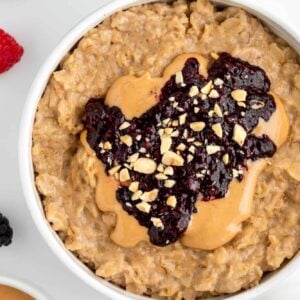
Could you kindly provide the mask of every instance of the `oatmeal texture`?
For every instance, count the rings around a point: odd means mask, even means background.
[[[155,298],[176,299],[192,299],[238,291],[258,284],[264,273],[279,268],[284,261],[293,257],[300,247],[300,109],[298,101],[300,97],[300,69],[298,55],[282,41],[271,33],[256,19],[240,9],[230,8],[219,11],[206,0],[189,3],[179,1],[172,4],[152,4],[135,7],[115,14],[87,33],[77,46],[62,62],[58,71],[54,72],[39,104],[34,125],[32,154],[36,173],[36,184],[42,197],[47,219],[69,249],[100,276],[134,293],[150,295]],[[132,248],[121,248],[110,240],[109,235],[117,222],[112,213],[101,213],[95,202],[96,172],[96,158],[88,153],[80,143],[79,135],[83,128],[82,119],[85,105],[90,98],[104,96],[113,82],[122,75],[130,74],[141,76],[148,70],[152,76],[160,76],[165,67],[179,54],[193,52],[199,53],[212,62],[211,53],[224,51],[263,68],[271,80],[271,90],[283,100],[291,125],[288,141],[277,152],[259,178],[254,199],[252,216],[244,223],[241,231],[230,243],[211,251],[197,250],[182,246],[180,242],[161,248],[143,242]]]

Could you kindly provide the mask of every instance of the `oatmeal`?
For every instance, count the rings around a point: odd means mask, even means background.
[[[300,95],[300,70],[297,54],[282,41],[271,33],[256,19],[240,9],[230,8],[219,11],[208,1],[200,1],[188,3],[179,0],[171,5],[162,3],[139,6],[115,14],[87,33],[72,52],[62,62],[59,70],[54,73],[39,104],[34,125],[32,154],[36,173],[36,184],[42,196],[47,219],[58,233],[68,249],[72,251],[98,275],[132,292],[150,295],[155,298],[193,299],[213,295],[234,292],[257,285],[264,273],[278,268],[285,260],[293,257],[300,247],[299,198],[300,148],[300,109],[296,102]],[[160,77],[168,65],[179,55],[186,53],[199,53],[210,65],[217,60],[216,53],[227,52],[265,70],[271,82],[271,92],[281,99],[291,125],[287,140],[272,158],[267,159],[267,165],[258,178],[250,216],[241,225],[235,237],[224,245],[208,251],[184,246],[180,240],[165,247],[157,247],[144,240],[133,247],[122,247],[113,242],[111,235],[117,227],[116,214],[98,207],[96,200],[97,181],[99,160],[83,146],[79,136],[84,129],[83,118],[87,102],[92,98],[105,97],[115,80],[125,75],[140,77],[147,73],[153,78]],[[137,221],[131,216],[132,222],[126,228],[128,232],[135,228]],[[244,97],[238,91],[231,95],[239,100]],[[144,226],[144,231],[139,233],[141,241],[148,231]],[[118,185],[115,180],[116,188],[109,191],[114,194]],[[130,144],[130,139],[125,137],[124,142]],[[174,199],[170,198],[168,203],[173,203]],[[124,215],[128,214],[120,207]]]

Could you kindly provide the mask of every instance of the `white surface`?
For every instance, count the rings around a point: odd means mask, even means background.
[[[34,226],[24,201],[20,186],[17,162],[17,144],[19,121],[23,104],[27,95],[29,86],[39,67],[64,34],[83,17],[96,8],[110,1],[107,0],[53,0],[49,1],[43,0],[0,0],[0,27],[5,29],[14,35],[24,47],[26,52],[20,64],[14,67],[10,72],[0,75],[0,184],[0,211],[7,215],[10,219],[15,231],[14,242],[10,247],[0,249],[0,275],[9,274],[36,284],[46,291],[54,300],[77,300],[82,299],[93,300],[105,298],[83,283],[62,264],[48,248]],[[299,272],[276,288],[264,295],[260,300],[265,299],[275,300],[283,299],[296,300],[300,291],[300,286],[296,284],[300,279],[300,269]],[[282,17],[290,16],[291,24],[299,28],[299,21],[288,12],[286,3],[289,2],[295,6],[290,12],[298,12],[296,0],[272,0],[273,13],[281,12]],[[281,8],[284,2],[285,7]],[[269,0],[260,0],[270,2]]]

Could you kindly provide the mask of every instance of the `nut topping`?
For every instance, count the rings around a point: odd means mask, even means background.
[[[166,135],[162,135],[161,137],[161,141],[160,152],[162,154],[166,153],[170,148],[172,144],[172,138],[170,136]]]
[[[131,200],[134,201],[141,199],[140,198],[140,196],[144,193],[140,190],[139,190],[135,192],[134,192],[131,197]]]
[[[214,111],[217,116],[222,117],[223,115],[222,111],[219,105],[216,103],[214,106]]]
[[[183,75],[181,71],[177,72],[176,72],[175,76],[175,80],[176,84],[183,84],[184,82],[184,80]]]
[[[161,127],[158,131],[159,136],[162,136],[164,133],[164,129],[162,128]]]
[[[212,127],[213,130],[216,135],[220,138],[224,137],[223,136],[223,133],[221,124],[219,123],[215,123],[217,124],[213,124]]]
[[[247,96],[247,91],[240,89],[238,89],[231,92],[231,94],[232,98],[236,101],[238,102],[241,101],[245,101]]]
[[[168,166],[183,166],[184,162],[184,159],[179,155],[171,151],[167,151],[163,156],[162,159],[162,163]]]
[[[206,85],[201,88],[201,93],[206,95],[210,93],[209,92],[211,91],[213,85],[211,79]]]
[[[128,170],[129,169],[125,169],[125,168],[121,170],[120,173],[119,177],[121,182],[129,181],[130,180],[130,176]]]
[[[182,143],[181,143],[175,148],[180,151],[184,151],[186,149],[186,145]]]
[[[165,119],[162,121],[163,125],[167,126],[170,122],[171,120],[172,119],[169,118]]]
[[[167,188],[172,188],[176,183],[176,181],[174,180],[169,179],[164,181],[164,186]]]
[[[133,142],[132,139],[133,138],[129,135],[123,135],[125,136],[121,136],[120,139],[121,141],[129,147],[131,147]]]
[[[163,173],[165,169],[165,168],[163,164],[159,164],[157,167],[157,171]]]
[[[193,97],[199,94],[199,90],[197,86],[193,86],[190,88],[189,95],[191,97]]]
[[[179,136],[179,132],[177,129],[176,131],[174,131],[171,133],[171,137],[178,137]]]
[[[225,165],[227,165],[229,162],[229,157],[228,153],[227,153],[223,155],[222,159]]]
[[[264,107],[265,106],[264,102],[255,100],[253,100],[249,103],[251,103],[251,108],[257,110],[255,109],[260,109]]]
[[[194,131],[198,132],[202,131],[205,127],[205,123],[203,122],[192,122],[194,123],[190,123],[190,128]]]
[[[134,193],[138,191],[139,186],[139,182],[135,181],[133,182],[131,182],[128,188],[130,191]]]
[[[129,181],[130,179],[130,175],[128,169],[125,168],[121,170],[119,176],[120,181],[122,182]]]
[[[233,140],[238,144],[242,147],[247,136],[247,132],[245,130],[241,125],[237,124],[234,126],[233,133]]]
[[[113,176],[114,175],[120,170],[121,166],[122,165],[118,165],[112,168],[108,171],[109,175]]]
[[[205,94],[201,94],[201,100],[206,100],[207,99],[207,95]]]
[[[219,98],[220,95],[219,94],[217,90],[213,89],[212,89],[209,94],[209,97],[214,99]]]
[[[141,202],[136,205],[137,209],[145,213],[149,213],[151,208],[151,204],[150,206],[147,202]]]
[[[156,168],[156,164],[154,160],[147,158],[139,158],[134,162],[133,169],[134,167],[134,171],[145,174],[151,174],[155,172]]]
[[[170,195],[167,199],[167,205],[173,207],[173,208],[176,207],[177,201],[176,197],[172,195],[171,197]]]
[[[208,145],[207,147],[206,145],[206,150],[209,155],[215,154],[216,152],[220,151],[220,146],[216,145]]]
[[[222,79],[218,78],[217,77],[214,81],[214,83],[216,86],[220,86],[224,84],[224,81]]]
[[[158,174],[157,175],[156,173],[155,178],[159,180],[164,180],[169,178],[164,174],[160,173]]]
[[[172,125],[173,127],[177,127],[179,124],[178,120],[174,120],[173,122],[172,120]]]
[[[167,135],[171,135],[173,131],[173,128],[165,128],[164,131]]]
[[[126,121],[122,123],[119,128],[121,130],[123,130],[129,127],[130,127],[130,123]]]
[[[143,201],[150,202],[155,201],[158,195],[158,189],[153,189],[153,190],[146,192],[143,193],[140,197],[141,200]]]
[[[164,173],[166,175],[174,175],[174,171],[173,167],[169,166],[165,168]]]
[[[127,161],[131,163],[135,162],[139,157],[139,153],[136,153],[132,154],[132,155],[128,157]]]
[[[210,110],[208,113],[208,116],[211,117],[214,115],[214,110]]]
[[[194,156],[190,154],[188,154],[187,157],[187,162],[190,163],[194,158]]]
[[[183,113],[185,114],[181,114],[179,117],[179,124],[181,125],[185,124],[187,115],[187,113]]]
[[[183,136],[186,140],[188,133],[187,129],[184,129]]]
[[[232,169],[232,174],[234,178],[237,178],[239,175],[239,171],[235,169]]]
[[[143,147],[142,146],[139,150],[140,153],[146,153],[148,151]]]
[[[112,148],[112,146],[110,142],[108,141],[106,141],[103,146],[103,149],[106,150],[111,150]]]
[[[160,228],[162,228],[163,230],[164,226],[160,218],[155,217],[151,217],[151,219],[150,219],[154,226]]]

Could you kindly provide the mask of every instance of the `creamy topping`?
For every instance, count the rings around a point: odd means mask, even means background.
[[[118,216],[117,226],[112,234],[112,240],[124,246],[132,246],[141,240],[147,240],[147,230],[139,225],[127,212],[134,215],[142,225],[148,227],[151,241],[158,245],[164,245],[175,241],[188,225],[191,213],[198,211],[192,218],[191,224],[183,237],[182,242],[188,246],[207,249],[216,247],[230,240],[238,230],[240,223],[249,216],[251,201],[257,175],[263,167],[262,160],[249,165],[249,169],[241,183],[246,165],[246,159],[254,160],[274,154],[275,146],[266,135],[258,138],[252,134],[260,117],[267,121],[275,109],[273,97],[267,94],[269,82],[262,70],[224,54],[209,70],[209,77],[206,81],[199,73],[199,60],[201,67],[200,71],[206,73],[205,62],[199,55],[191,54],[178,57],[166,70],[162,78],[152,78],[148,75],[138,78],[127,76],[118,79],[107,94],[106,101],[112,108],[105,106],[102,100],[91,100],[87,107],[87,118],[88,139],[90,146],[96,150],[97,155],[107,166],[107,171],[112,177],[106,176],[103,167],[99,163],[99,174],[97,192],[97,203],[102,211],[114,211]],[[284,131],[284,110],[279,109],[272,118],[277,115],[276,129]],[[208,206],[217,207],[219,202],[227,204],[225,208],[216,208],[215,218],[221,222],[213,222]],[[236,77],[242,66],[247,84],[242,85]],[[196,201],[199,191],[203,195],[200,200],[223,198],[217,201],[206,202]],[[261,129],[261,133],[267,132],[268,123],[257,126]],[[194,171],[191,177],[182,172],[182,168]],[[231,182],[229,192],[224,199],[229,184],[233,177],[238,179]],[[170,115],[163,114],[165,109],[167,113],[172,107]],[[214,240],[214,229],[219,234]],[[123,205],[118,204],[115,197],[116,189],[118,201]],[[113,106],[118,106],[122,111],[118,110]]]
[[[27,294],[15,288],[0,284],[0,299],[7,300],[32,300],[33,298]]]

